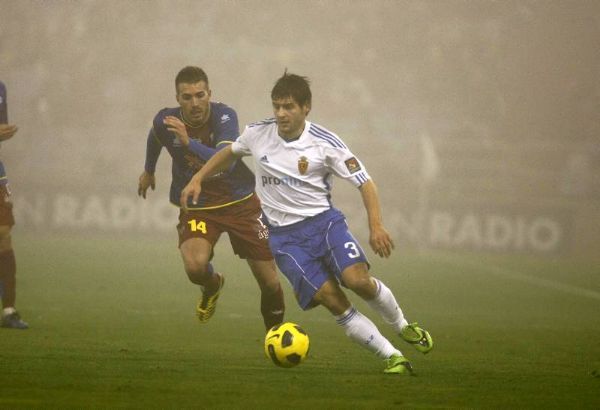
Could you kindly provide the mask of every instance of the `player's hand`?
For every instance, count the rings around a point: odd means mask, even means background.
[[[4,124],[0,124],[0,141],[4,141],[9,139],[13,137],[18,130],[18,128],[16,125]]]
[[[386,229],[382,226],[371,227],[369,243],[373,250],[378,256],[388,258],[391,254],[393,248],[394,250],[394,243]]]
[[[152,190],[155,190],[155,176],[151,174],[146,171],[145,171],[140,175],[139,179],[138,190],[138,195],[144,197],[142,198],[146,199],[146,192],[150,186]]]
[[[184,146],[189,146],[189,136],[185,125],[179,118],[172,116],[166,116],[162,122],[167,126],[167,130],[173,132],[180,141]]]
[[[187,212],[187,207],[188,199],[192,196],[192,203],[197,204],[199,196],[201,192],[201,182],[199,178],[195,175],[181,192],[180,203],[181,206],[184,211]]]

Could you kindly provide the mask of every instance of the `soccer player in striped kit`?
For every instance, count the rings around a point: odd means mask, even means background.
[[[340,286],[349,288],[367,302],[399,336],[423,353],[428,353],[434,344],[428,332],[414,323],[407,322],[392,292],[384,283],[370,275],[368,261],[362,248],[350,232],[343,214],[333,206],[330,200],[332,178],[333,174],[346,180],[358,188],[367,212],[371,247],[380,257],[389,257],[393,248],[392,240],[382,223],[378,194],[374,183],[361,162],[337,135],[321,126],[305,120],[311,108],[311,91],[307,78],[286,73],[276,82],[271,94],[274,118],[251,124],[234,143],[217,153],[192,179],[183,191],[179,202],[185,207],[191,197],[194,204],[200,193],[202,183],[207,177],[227,168],[241,156],[252,155],[254,160],[257,190],[270,230],[270,245],[278,266],[292,285],[300,306],[305,310],[321,304],[329,310],[348,337],[386,361],[385,374],[412,374],[412,366],[399,350],[382,335],[372,321],[354,308]]]
[[[10,195],[8,184],[8,179],[2,162],[0,160],[0,295],[2,299],[3,310],[1,316],[1,326],[5,328],[22,329],[26,329],[30,326],[21,319],[19,313],[15,310],[16,292],[16,262],[11,240],[11,229],[15,222],[12,210],[12,203],[9,201]],[[18,130],[17,126],[8,124],[7,101],[6,86],[0,81],[0,142],[7,140],[13,137]]]
[[[186,204],[188,212],[181,211],[177,228],[179,236],[179,247],[185,270],[191,282],[200,286],[202,293],[196,307],[196,313],[200,323],[205,323],[213,316],[224,281],[223,274],[215,271],[211,262],[214,246],[223,232],[227,232],[235,254],[247,261],[261,290],[261,308],[264,324],[267,329],[282,322],[284,315],[284,297],[268,242],[268,230],[262,221],[259,201],[254,192],[254,176],[241,160],[229,169],[205,181],[204,191],[196,205]],[[161,109],[155,117],[147,141],[145,169],[139,178],[138,194],[145,199],[148,188],[154,189],[155,183],[154,171],[162,148],[166,149],[172,158],[172,180],[170,192],[170,202],[178,207],[181,191],[195,172],[199,170],[210,157],[233,142],[240,133],[236,111],[224,104],[210,101],[211,95],[207,74],[199,67],[189,66],[181,69],[175,79],[176,95],[179,107]]]

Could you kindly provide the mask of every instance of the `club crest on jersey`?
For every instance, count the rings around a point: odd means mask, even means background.
[[[352,174],[361,170],[361,168],[360,164],[356,158],[354,157],[353,157],[345,161],[345,164],[349,172]]]
[[[299,172],[301,175],[305,175],[307,171],[309,163],[308,164],[308,160],[305,156],[301,156],[298,160],[298,168]]]

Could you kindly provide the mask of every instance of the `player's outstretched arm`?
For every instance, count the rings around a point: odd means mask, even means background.
[[[0,124],[0,141],[4,141],[9,139],[13,137],[18,130],[18,127],[15,125],[4,124]]]
[[[394,244],[389,234],[383,225],[382,221],[380,204],[377,189],[375,183],[371,180],[369,180],[359,188],[368,217],[368,221],[370,233],[369,243],[375,253],[381,257],[390,257]]]
[[[140,176],[138,180],[138,195],[146,199],[146,193],[149,187],[155,190],[155,177],[154,175],[156,167],[162,148],[160,142],[156,136],[153,127],[149,131],[147,139],[146,156],[144,171]]]
[[[185,210],[187,209],[187,204],[190,197],[192,198],[192,203],[196,205],[201,191],[201,182],[207,177],[228,170],[238,157],[238,156],[232,152],[231,144],[219,151],[206,162],[203,166],[192,178],[183,190],[182,189],[180,200],[181,207]]]

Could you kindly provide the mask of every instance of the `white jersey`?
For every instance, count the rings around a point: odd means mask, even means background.
[[[358,187],[365,183],[370,177],[362,163],[352,153],[337,135],[316,124],[306,121],[304,130],[298,139],[287,141],[279,136],[275,118],[248,125],[242,134],[232,145],[233,152],[238,155],[252,155],[255,163],[256,191],[261,201],[263,210],[270,223],[275,226],[286,226],[323,212],[331,208],[330,195],[332,184],[332,174],[347,180]]]

